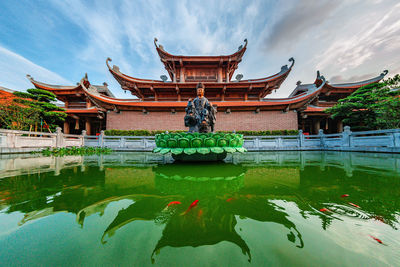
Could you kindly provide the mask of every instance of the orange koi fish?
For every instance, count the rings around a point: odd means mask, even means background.
[[[370,237],[376,241],[381,244],[383,244],[383,242],[379,239],[371,235],[369,235]]]
[[[332,211],[326,208],[321,208],[320,211],[323,212],[330,212]]]
[[[347,197],[349,197],[349,194],[345,194],[341,195],[342,198]]]
[[[230,202],[235,199],[232,197],[230,198],[229,198],[225,201]]]
[[[172,201],[166,206],[169,207],[173,205],[181,204],[181,202],[179,201]]]
[[[361,208],[361,207],[353,203],[349,202],[348,204],[349,204],[357,208]]]
[[[198,212],[197,217],[199,220],[201,218],[203,214],[203,210],[201,208]]]
[[[194,207],[198,204],[198,200],[194,200],[196,201],[193,201],[185,212],[180,215],[185,215],[186,214]]]

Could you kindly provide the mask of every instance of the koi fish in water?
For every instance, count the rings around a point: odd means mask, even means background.
[[[361,207],[353,203],[349,202],[348,204],[349,204],[357,208],[361,208]]]
[[[320,211],[323,212],[330,212],[332,211],[326,208],[321,208]]]
[[[229,198],[225,201],[230,202],[235,199],[232,197],[230,198]]]
[[[203,214],[203,210],[201,208],[198,212],[197,217],[199,220],[201,218]]]
[[[376,241],[381,244],[383,244],[383,242],[379,239],[371,235],[369,235],[370,237]]]
[[[344,194],[340,196],[343,197],[341,198],[349,197],[349,194]]]
[[[186,214],[194,207],[198,204],[198,200],[196,200],[192,202],[186,211],[181,214],[181,215],[185,215]]]
[[[171,201],[171,202],[167,204],[167,205],[163,210],[163,211],[167,211],[170,207],[176,205],[181,204],[181,202],[179,201]]]
[[[166,206],[169,207],[173,205],[181,204],[181,202],[179,201],[172,201]]]

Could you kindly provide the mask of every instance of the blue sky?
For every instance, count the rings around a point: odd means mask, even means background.
[[[79,1],[75,0],[53,1],[17,1],[5,0],[0,2],[0,86],[22,91],[32,87],[24,75],[30,74],[37,80],[49,83],[69,85],[78,82],[87,71],[90,82],[97,84],[106,82],[117,97],[128,98],[133,96],[124,93],[108,71],[104,61],[110,56],[114,64],[119,66],[122,72],[135,77],[157,79],[166,72],[156,53],[153,42],[155,36],[168,52],[175,54],[198,55],[217,55],[234,53],[246,37],[249,41],[248,49],[236,73],[243,73],[245,78],[260,78],[277,73],[291,56],[297,61],[292,72],[277,92],[270,97],[286,97],[294,88],[297,81],[313,83],[318,69],[331,82],[357,81],[377,76],[386,68],[391,76],[400,72],[400,4],[399,0],[339,1],[296,1],[292,0],[278,1],[122,1]]]

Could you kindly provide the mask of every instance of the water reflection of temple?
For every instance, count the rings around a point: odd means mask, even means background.
[[[154,247],[154,252],[159,251],[164,247],[197,246],[216,244],[223,241],[231,242],[237,246],[250,258],[250,247],[237,231],[238,218],[246,218],[262,222],[273,222],[285,227],[285,239],[295,246],[303,246],[301,234],[288,212],[274,200],[282,200],[294,203],[304,218],[315,216],[320,219],[322,228],[328,228],[332,219],[318,212],[323,203],[341,204],[340,195],[345,192],[350,194],[362,207],[364,216],[382,216],[386,223],[395,227],[397,222],[396,214],[400,205],[399,181],[392,178],[399,170],[395,168],[400,161],[400,157],[380,155],[363,155],[363,159],[372,162],[367,169],[357,164],[358,155],[354,153],[312,153],[250,153],[242,158],[233,158],[236,164],[217,165],[205,168],[201,166],[158,164],[166,159],[151,158],[147,160],[144,154],[129,154],[66,158],[47,158],[45,159],[59,162],[44,167],[47,172],[43,172],[32,163],[30,170],[26,160],[24,174],[7,176],[0,180],[0,201],[3,212],[21,212],[25,215],[20,224],[60,212],[75,213],[77,222],[83,226],[86,219],[93,214],[103,214],[110,203],[123,199],[132,201],[127,207],[120,209],[115,217],[103,231],[101,241],[108,242],[118,230],[137,221],[152,221],[164,226],[162,234]],[[187,214],[181,215],[195,198],[199,200],[199,204]],[[181,201],[181,205],[166,209],[167,204],[172,201]],[[376,180],[376,173],[381,168],[386,168],[385,172]],[[372,193],[373,199],[365,198]],[[384,207],[377,202],[386,202]],[[14,159],[8,158],[8,163]],[[54,166],[54,173],[50,170]],[[56,180],[54,174],[59,175]]]

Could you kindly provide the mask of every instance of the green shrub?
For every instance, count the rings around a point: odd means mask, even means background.
[[[155,130],[151,131],[147,130],[119,130],[114,129],[110,130],[106,130],[104,135],[111,136],[153,136],[159,134],[165,134],[166,130]],[[236,131],[236,134],[241,134],[245,136],[259,136],[280,135],[297,135],[299,130],[275,130],[271,131],[265,130],[267,131]],[[198,136],[202,138],[214,136],[216,138],[215,134],[221,133],[222,134],[232,134],[232,131],[219,131],[213,134],[209,133],[204,135],[204,137],[198,133],[194,133],[190,135],[184,136],[190,139],[194,136]],[[187,131],[181,130],[175,131],[168,131],[171,136],[175,138],[179,138],[182,137],[182,133],[187,133]],[[227,137],[228,139],[231,137]]]

